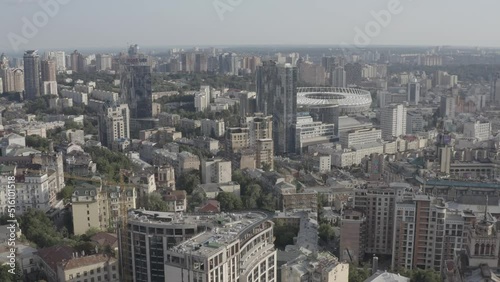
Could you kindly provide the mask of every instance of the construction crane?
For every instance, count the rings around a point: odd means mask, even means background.
[[[128,178],[132,172],[122,169],[120,169],[120,178],[121,202],[121,220],[119,217],[117,224],[117,234],[119,242],[120,249],[119,249],[121,273],[121,277],[123,281],[132,281],[129,270],[126,266],[129,256],[128,251],[128,247],[123,245],[123,243],[128,241],[127,230],[128,213],[127,202],[127,195],[126,186],[124,182],[124,176],[126,173]]]

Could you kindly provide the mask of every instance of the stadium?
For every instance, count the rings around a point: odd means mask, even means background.
[[[298,107],[317,108],[322,108],[337,107],[340,112],[340,115],[345,115],[359,113],[368,111],[372,102],[371,93],[365,90],[350,88],[322,87],[298,87],[297,101]]]

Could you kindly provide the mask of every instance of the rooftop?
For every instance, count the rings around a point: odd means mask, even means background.
[[[219,249],[230,243],[242,238],[247,234],[255,227],[269,219],[267,214],[259,212],[235,213],[224,213],[209,215],[203,214],[188,214],[164,212],[157,212],[138,210],[130,214],[129,223],[136,221],[161,224],[166,226],[170,225],[195,224],[199,227],[205,227],[205,230],[194,237],[179,244],[171,248],[171,251],[182,253],[188,252],[194,255],[204,256],[208,256],[219,251]]]
[[[68,260],[72,258],[73,257],[74,249],[70,247],[66,246],[62,246],[58,245],[60,246],[55,246],[42,249],[39,250],[37,254],[53,271],[57,271],[57,264],[63,261],[64,260]]]
[[[405,277],[400,275],[400,274],[391,273],[386,271],[384,272],[379,270],[377,272],[363,282],[410,282],[410,278]]]
[[[71,259],[67,260],[61,262],[63,269],[67,270],[84,267],[106,262],[108,261],[113,262],[111,261],[116,261],[116,259],[105,255],[98,254],[98,255],[85,256],[81,257],[69,258]]]

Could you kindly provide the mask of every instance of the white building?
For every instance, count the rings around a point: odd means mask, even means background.
[[[127,104],[121,104],[121,105],[108,108],[106,114],[101,117],[100,126],[100,131],[101,141],[103,145],[108,147],[112,146],[114,141],[120,139],[130,139],[130,114],[129,109]]]
[[[200,93],[195,94],[194,101],[196,111],[201,112],[205,111],[208,107],[210,103],[210,96],[208,95],[204,92]]]
[[[55,81],[44,81],[42,85],[42,91],[43,95],[58,95],[58,91],[57,82]]]
[[[123,249],[132,249],[131,254],[125,260],[123,265],[135,282],[143,282],[151,281],[200,282],[220,281],[229,282],[277,282],[277,257],[273,242],[273,222],[266,219],[266,215],[255,212],[244,214],[217,214],[204,216],[183,214],[182,221],[177,222],[178,214],[172,213],[153,212],[143,211],[143,218],[148,218],[147,222],[137,217],[128,219],[127,240],[123,240]],[[206,227],[219,221],[216,228],[211,229]],[[142,255],[153,251],[155,255]],[[144,267],[133,267],[140,264],[144,263]],[[158,241],[152,242],[153,236]],[[155,232],[162,229],[161,234]]]
[[[90,95],[90,98],[101,101],[110,102],[112,102],[113,103],[118,101],[118,93],[108,91],[98,90],[93,90]]]
[[[321,253],[315,258],[308,258],[304,254],[280,267],[282,277],[281,282],[292,282],[315,281],[340,282],[348,281],[349,271],[349,264],[345,262],[341,262],[334,256],[328,253]]]
[[[64,98],[70,98],[72,99],[74,104],[81,104],[88,105],[88,95],[87,93],[79,92],[71,90],[62,90],[61,92],[61,96]]]
[[[297,153],[301,153],[303,149],[309,146],[318,144],[331,142],[335,137],[335,124],[325,124],[321,122],[315,122],[311,116],[307,116],[303,117],[297,117],[297,123],[295,126],[295,139],[295,148]]]
[[[215,137],[219,137],[224,136],[225,132],[225,122],[222,120],[217,120],[203,119],[205,120],[201,120],[201,131],[202,135],[207,136],[212,136],[214,133]]]
[[[66,70],[66,56],[64,51],[56,51],[54,52],[49,52],[49,58],[55,60],[56,64],[56,68],[58,72],[62,72]]]
[[[226,183],[232,181],[232,176],[231,161],[224,161],[221,159],[211,159],[207,160],[202,160],[201,165],[201,170],[202,178],[201,180],[203,184],[214,183]]]
[[[464,126],[464,137],[476,138],[479,141],[489,140],[491,133],[491,123],[487,122],[483,122],[477,121],[475,123],[471,122],[465,123]]]
[[[406,134],[406,126],[407,110],[405,106],[401,104],[392,104],[388,106],[383,108],[382,107],[380,116],[381,120],[382,138],[386,140],[390,140],[396,137]]]
[[[335,87],[342,87],[340,88],[346,87],[346,73],[343,67],[336,67],[332,74],[332,86]]]
[[[366,129],[352,130],[345,133],[340,136],[340,141],[343,148],[350,148],[353,146],[361,145],[367,143],[371,143],[376,142],[382,139],[382,130],[373,128],[371,129]]]
[[[37,209],[46,212],[56,204],[56,195],[59,191],[57,174],[55,170],[48,169],[48,170],[41,172],[28,172],[21,176],[18,176],[15,181],[15,198],[16,202],[15,207],[15,212],[17,215],[21,215],[29,209]],[[1,189],[0,196],[3,195],[4,200],[0,201],[0,210],[2,213],[7,210],[8,203],[7,198],[8,177],[16,174],[16,170],[15,166],[7,167],[2,165],[2,169],[7,169],[10,171],[9,175],[4,175],[4,172],[0,177],[0,185]]]

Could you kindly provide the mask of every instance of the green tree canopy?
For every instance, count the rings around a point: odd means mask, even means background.
[[[58,244],[62,239],[61,234],[56,231],[52,222],[43,211],[32,209],[30,209],[22,215],[19,221],[22,232],[25,237],[30,241],[36,244],[39,248],[43,248],[52,246]]]
[[[233,193],[226,192],[222,192],[217,195],[217,196],[216,200],[220,202],[220,206],[222,211],[227,211],[240,210],[243,208],[243,204],[241,200],[242,199],[238,197]]]
[[[372,275],[370,269],[366,268],[360,268],[357,266],[353,264],[350,264],[349,267],[349,282],[363,282]]]
[[[35,149],[43,152],[47,152],[49,148],[50,140],[46,138],[41,137],[37,135],[31,135],[26,137],[26,145],[27,147],[31,147]]]
[[[162,196],[158,193],[153,192],[147,195],[146,207],[146,210],[163,212],[167,212],[168,211],[168,207],[166,202],[162,199]]]
[[[330,224],[326,223],[322,223],[319,228],[318,230],[319,234],[319,237],[324,241],[328,241],[334,239],[335,235],[334,229],[333,228]]]
[[[176,186],[178,190],[185,190],[187,194],[192,194],[192,193],[197,186],[201,183],[200,178],[200,174],[198,170],[190,170],[192,171],[187,171],[181,174],[179,178],[176,183]]]

